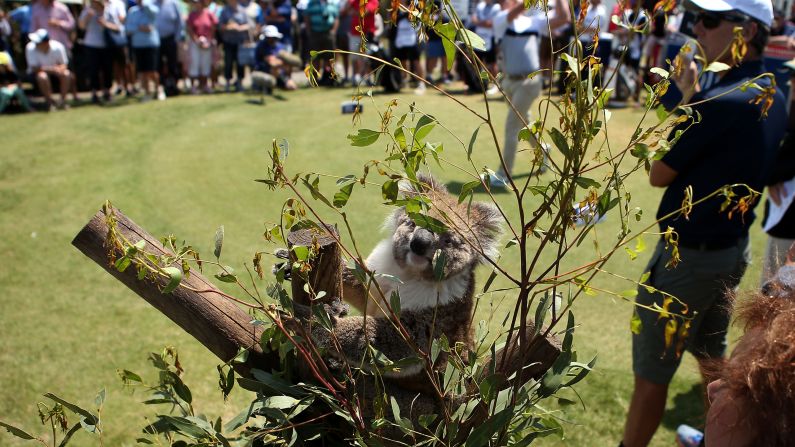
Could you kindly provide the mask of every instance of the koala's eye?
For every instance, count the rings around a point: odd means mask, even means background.
[[[406,219],[403,224],[412,229],[415,228],[416,225],[414,221],[409,218],[406,218]]]
[[[450,236],[449,235],[447,236],[443,236],[442,240],[445,246],[451,247],[452,246],[456,245],[456,241]]]

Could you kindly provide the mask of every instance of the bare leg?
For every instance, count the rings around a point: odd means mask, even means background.
[[[49,106],[53,105],[52,95],[52,91],[50,81],[46,72],[41,71],[36,74],[36,79],[37,85],[42,95],[45,99],[48,105]]]
[[[624,447],[644,447],[649,444],[661,421],[664,413],[667,396],[668,385],[654,383],[636,376],[634,389],[628,412],[623,439]]]

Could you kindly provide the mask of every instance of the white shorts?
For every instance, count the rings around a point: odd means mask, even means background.
[[[188,71],[190,77],[203,77],[210,76],[212,65],[212,55],[213,57],[212,47],[205,49],[200,48],[195,42],[191,41],[189,43],[189,67]]]

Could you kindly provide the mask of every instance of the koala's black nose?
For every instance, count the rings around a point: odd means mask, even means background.
[[[433,241],[433,233],[423,228],[416,229],[411,238],[410,245],[410,250],[414,253],[418,255],[425,255],[426,251],[431,245]]]

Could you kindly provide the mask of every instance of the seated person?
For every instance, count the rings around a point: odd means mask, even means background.
[[[42,95],[45,99],[50,110],[54,109],[55,103],[52,97],[53,86],[57,81],[61,96],[61,102],[57,105],[61,108],[68,108],[66,101],[67,93],[71,89],[76,102],[77,98],[74,77],[68,67],[68,57],[64,45],[57,41],[51,40],[46,29],[40,29],[28,35],[30,40],[25,49],[28,70]]]
[[[6,52],[0,52],[0,114],[4,111],[8,105],[15,101],[22,108],[26,111],[31,111],[30,105],[23,91],[19,85],[19,80],[15,68],[12,63],[10,55]]]
[[[293,90],[297,88],[294,82],[290,77],[290,66],[300,67],[301,63],[300,58],[286,51],[284,45],[280,40],[283,36],[274,25],[266,25],[255,51],[255,59],[254,70],[251,75],[252,87],[256,90],[269,92],[276,86],[289,90]]]

